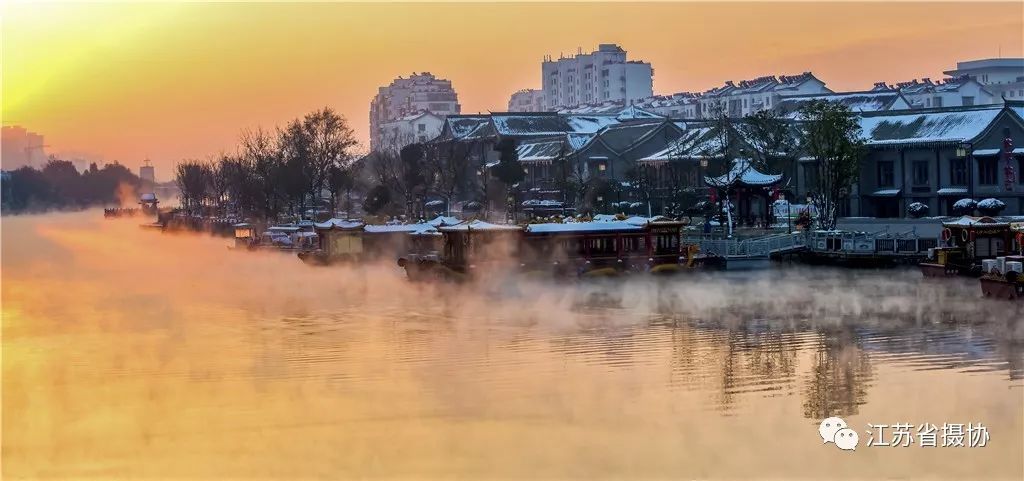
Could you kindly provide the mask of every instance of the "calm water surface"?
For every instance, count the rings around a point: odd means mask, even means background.
[[[734,478],[1023,478],[1024,474],[1024,324],[1020,305],[982,301],[974,280],[926,281],[914,270],[859,271],[803,268],[568,285],[492,276],[476,286],[412,286],[391,264],[361,268],[309,268],[286,254],[229,252],[226,239],[143,231],[132,221],[104,221],[94,212],[3,218],[2,474],[4,478],[303,479],[309,478],[628,479]],[[992,436],[985,448],[865,447],[867,424],[899,423],[984,423]],[[853,453],[822,444],[816,425],[826,416],[841,416],[860,432],[861,446]]]

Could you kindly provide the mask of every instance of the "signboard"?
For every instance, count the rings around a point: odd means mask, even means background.
[[[1004,167],[1004,186],[1006,191],[1011,192],[1014,190],[1014,186],[1016,179],[1014,170],[1012,153],[1014,148],[1012,139],[1008,137],[1003,140],[1003,159],[1005,164]]]

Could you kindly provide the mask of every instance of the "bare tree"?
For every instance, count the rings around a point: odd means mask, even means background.
[[[286,197],[284,186],[280,179],[284,168],[282,158],[274,137],[262,129],[243,132],[241,139],[241,155],[251,172],[251,179],[254,191],[254,202],[265,219],[276,219],[280,211],[280,203],[284,201]]]
[[[326,107],[306,115],[302,121],[302,125],[308,145],[310,177],[310,194],[314,200],[319,200],[321,191],[326,185],[332,168],[341,168],[351,162],[351,156],[350,149],[357,145],[353,131],[349,126],[345,118]]]
[[[447,215],[451,215],[451,203],[457,191],[464,186],[469,175],[470,161],[473,144],[452,141],[431,144],[427,144],[425,148],[425,162],[433,180],[431,188],[438,195],[445,200]]]

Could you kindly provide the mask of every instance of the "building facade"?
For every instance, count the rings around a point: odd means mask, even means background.
[[[369,118],[371,150],[378,150],[384,146],[384,125],[411,115],[427,112],[442,118],[448,115],[460,114],[461,110],[457,95],[450,80],[438,78],[429,72],[415,73],[407,78],[399,77],[386,86],[379,88],[378,93],[371,101]]]
[[[627,60],[627,52],[621,47],[615,44],[601,44],[596,51],[585,54],[581,52],[573,56],[556,59],[547,56],[542,63],[542,89],[546,110],[554,111],[586,104],[610,101],[622,101],[628,103],[653,95],[653,69],[650,63],[636,60]]]
[[[386,122],[381,127],[378,151],[399,151],[402,147],[414,143],[424,143],[434,138],[440,134],[444,123],[444,117],[424,111]]]
[[[541,112],[545,111],[544,95],[542,90],[534,89],[522,89],[512,94],[508,104],[508,112]]]
[[[696,118],[712,118],[720,111],[733,118],[740,118],[763,110],[775,108],[782,99],[788,96],[816,94],[828,94],[833,92],[825,86],[825,82],[818,79],[809,71],[798,75],[766,76],[738,82],[728,81],[722,86],[705,91],[700,95],[699,106],[696,112]]]
[[[22,126],[2,126],[0,140],[0,148],[2,148],[2,166],[4,170],[13,170],[25,166],[33,167],[40,169],[44,166],[47,160],[43,135],[28,131]]]
[[[866,114],[861,117],[861,128],[866,140],[867,153],[862,163],[858,186],[851,198],[849,215],[877,217],[904,217],[910,204],[918,202],[929,206],[929,215],[949,216],[954,214],[952,205],[964,197],[979,200],[996,197],[1006,205],[1005,215],[1021,215],[1024,211],[1024,183],[1020,175],[1024,162],[1024,148],[1016,147],[1010,152],[1010,165],[1008,170],[1003,153],[1003,143],[1008,137],[1016,145],[1024,144],[1024,104],[1009,101],[1006,106],[997,105],[916,110],[901,112]]]
[[[992,105],[1002,103],[1002,99],[994,94],[985,86],[967,75],[934,82],[928,78],[897,83],[895,87],[910,103],[913,108],[931,108],[954,107],[981,105]]]
[[[967,76],[984,86],[998,100],[1005,98],[1009,100],[1024,100],[1024,58],[998,58],[994,59],[985,59],[957,62],[957,68],[943,73],[954,78]]]

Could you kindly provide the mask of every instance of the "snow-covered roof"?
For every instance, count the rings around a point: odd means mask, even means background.
[[[940,195],[956,195],[967,194],[968,191],[967,188],[959,187],[946,187],[938,189],[937,194]]]
[[[682,136],[671,142],[663,149],[637,160],[651,162],[658,162],[685,159],[697,159],[716,151],[719,144],[717,136],[707,137],[711,131],[711,127],[695,127],[686,130]]]
[[[593,134],[605,127],[619,123],[620,119],[610,115],[563,115],[566,121],[570,131],[576,133]]]
[[[638,231],[642,230],[642,226],[630,223],[626,221],[599,221],[597,222],[546,223],[544,224],[531,224],[526,226],[526,232],[533,233],[559,233],[582,232],[632,231]]]
[[[315,223],[314,226],[318,229],[358,229],[363,227],[364,223],[360,221],[336,218],[332,218],[327,221],[320,223]]]
[[[595,134],[575,133],[567,133],[566,136],[567,144],[573,151],[577,151],[585,145],[594,138]]]
[[[364,228],[365,232],[372,233],[397,233],[424,234],[436,232],[438,230],[433,226],[427,223],[416,223],[414,224],[396,224],[374,225],[366,225]]]
[[[901,189],[880,189],[873,192],[870,196],[881,197],[896,197],[901,193]]]
[[[438,229],[444,232],[487,231],[514,231],[521,230],[521,227],[517,225],[499,224],[493,224],[485,221],[477,220],[472,221],[473,222],[459,224],[454,226],[445,226]]]
[[[446,123],[448,128],[455,139],[468,139],[480,137],[482,132],[487,128],[489,120],[489,116],[485,115],[477,115],[473,116],[447,116]]]
[[[991,149],[977,149],[972,151],[972,155],[977,156],[987,156],[1002,155],[1002,149],[993,148]],[[1024,147],[1017,147],[1012,150],[1011,154],[1020,154],[1024,153]]]
[[[664,118],[662,116],[639,108],[635,105],[631,105],[618,113],[616,119],[620,121],[657,118]]]
[[[810,101],[822,101],[843,104],[853,112],[867,112],[888,111],[893,108],[902,95],[896,90],[872,90],[874,91],[846,92],[827,94],[816,94],[796,95],[784,97],[776,106],[780,111],[788,113],[789,118],[799,118],[799,109]]]
[[[961,142],[973,139],[979,136],[989,127],[1001,110],[1002,106],[988,106],[983,108],[897,113],[887,113],[860,116],[860,124],[865,141],[871,145],[922,143],[942,143]]]
[[[563,139],[559,138],[545,139],[531,141],[525,141],[517,145],[518,160],[522,162],[552,161],[562,155],[569,153],[569,149],[564,147]]]
[[[153,201],[157,200],[157,198],[154,193],[144,193],[140,196],[140,200],[145,202],[146,201]]]
[[[610,126],[600,132],[597,136],[610,148],[616,152],[622,152],[644,139],[665,122],[661,119],[642,119],[616,125]]]
[[[282,233],[292,233],[297,232],[302,229],[298,226],[290,225],[281,225],[277,226],[272,226],[268,228],[268,231]]]
[[[656,215],[652,217],[632,216],[626,219],[625,222],[635,225],[639,225],[641,226],[656,222],[662,222],[671,221],[668,218],[660,215]]]
[[[455,217],[447,216],[439,216],[427,222],[434,227],[448,226],[460,224],[464,221]]]
[[[497,134],[507,136],[553,136],[563,134],[572,130],[569,124],[565,118],[556,114],[546,113],[528,113],[518,114],[503,113],[490,115]]]
[[[723,187],[731,184],[740,183],[755,186],[764,186],[774,184],[782,180],[783,174],[768,174],[760,172],[751,164],[749,159],[734,159],[729,172],[720,176],[714,177],[705,177],[705,182],[709,185],[719,187]]]
[[[564,206],[563,202],[555,200],[530,199],[525,201],[520,204],[525,207],[540,207],[559,208]]]

